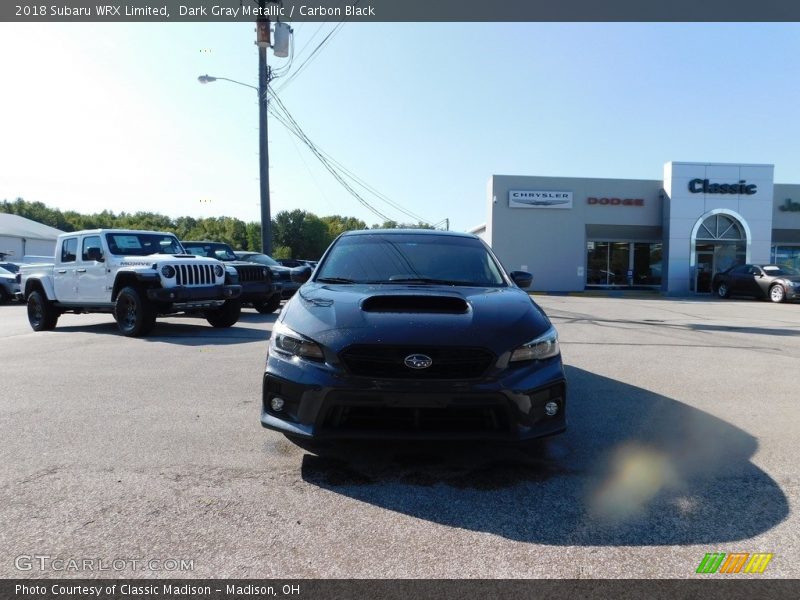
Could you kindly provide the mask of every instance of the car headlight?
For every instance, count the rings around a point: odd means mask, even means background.
[[[220,264],[218,264],[214,266],[214,272],[216,277],[218,278],[223,276],[225,272],[224,267]]]
[[[174,267],[170,265],[166,265],[162,267],[161,272],[162,276],[168,279],[174,278],[176,274],[176,271]]]
[[[316,343],[281,324],[276,324],[273,330],[270,340],[270,351],[276,351],[280,353],[291,355],[314,360],[322,360],[324,357],[321,347]]]
[[[512,354],[509,362],[514,362],[545,359],[553,357],[559,354],[560,350],[558,340],[558,335],[555,329],[551,326],[548,330],[538,337],[514,350]]]
[[[264,279],[269,279],[271,278],[271,274],[268,268],[262,268],[262,275]]]

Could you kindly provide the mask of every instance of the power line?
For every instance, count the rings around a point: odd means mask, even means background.
[[[320,154],[311,141],[302,131],[290,115],[284,115],[272,108],[271,112],[276,119],[284,125],[287,129],[298,137],[312,152],[337,181],[366,208],[374,214],[385,221],[392,220],[387,216],[374,207],[355,190],[329,162],[325,157]]]
[[[396,203],[370,186],[322,150],[311,141],[293,117],[274,90],[270,89],[269,92],[274,102],[269,104],[271,113],[292,133],[307,145],[312,152],[323,164],[344,185],[342,177],[347,176],[358,185],[401,213],[419,222],[431,223],[427,220]],[[372,206],[348,184],[345,187],[366,207],[386,220],[391,220]]]

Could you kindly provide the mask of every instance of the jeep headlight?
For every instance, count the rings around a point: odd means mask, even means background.
[[[324,355],[320,346],[311,340],[295,332],[284,325],[278,323],[274,326],[270,340],[270,352],[274,351],[282,354],[300,357],[315,360],[322,360]]]
[[[555,329],[551,326],[546,332],[536,338],[514,350],[509,361],[514,362],[544,359],[553,357],[559,354],[560,350],[558,340],[558,335]]]
[[[220,264],[216,264],[214,267],[214,272],[216,277],[218,278],[223,276],[225,272],[224,267]]]
[[[270,279],[271,275],[269,269],[265,268],[262,268],[262,275],[265,280],[268,279]]]
[[[174,278],[176,274],[176,271],[174,267],[170,265],[166,265],[161,268],[161,272],[162,276],[168,279]]]

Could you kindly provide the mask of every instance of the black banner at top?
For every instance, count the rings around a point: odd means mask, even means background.
[[[4,0],[0,4],[0,21],[13,22],[243,22],[265,18],[290,22],[316,21],[389,22],[707,22],[785,22],[800,21],[800,2],[780,0],[583,0],[284,0],[280,2],[253,0]]]

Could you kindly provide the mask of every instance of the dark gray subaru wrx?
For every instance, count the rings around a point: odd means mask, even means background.
[[[331,244],[313,274],[307,266],[293,269],[293,279],[306,282],[281,311],[271,335],[263,383],[262,426],[281,432],[300,445],[327,440],[362,439],[461,439],[519,441],[560,433],[565,430],[566,384],[556,331],[542,309],[521,288],[531,285],[531,274],[520,271],[507,274],[486,244],[474,235],[451,232],[418,230],[366,230],[345,233]]]

